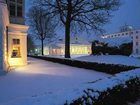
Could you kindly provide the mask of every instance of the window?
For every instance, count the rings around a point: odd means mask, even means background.
[[[136,39],[138,39],[138,36],[136,36]]]
[[[20,39],[13,39],[13,44],[15,45],[19,45],[20,43]]]
[[[136,42],[136,46],[138,46],[138,44],[140,43]]]
[[[20,54],[20,47],[17,47],[13,46],[12,54],[12,58],[16,58],[21,57]]]
[[[125,34],[128,35],[128,33]]]
[[[16,10],[15,12],[16,7],[14,3],[13,5],[11,2],[9,9],[10,7],[10,16],[16,16]]]
[[[136,48],[136,54],[140,53],[139,52],[138,48],[137,50]]]
[[[138,31],[135,32],[138,33]]]
[[[12,54],[12,58],[16,58],[21,56],[20,53],[20,39],[13,39],[13,43]]]
[[[18,17],[22,17],[23,16],[22,13],[22,6],[17,6],[17,15]]]

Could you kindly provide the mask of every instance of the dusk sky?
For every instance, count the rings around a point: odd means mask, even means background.
[[[140,28],[140,0],[121,0],[122,2],[122,4],[118,11],[116,11],[113,13],[113,17],[110,22],[111,23],[106,24],[105,27],[107,33],[109,33],[118,32],[120,27],[121,26],[125,24],[131,25],[136,29]],[[26,11],[27,13],[28,9],[31,5],[31,3],[28,3],[32,1],[26,0]]]

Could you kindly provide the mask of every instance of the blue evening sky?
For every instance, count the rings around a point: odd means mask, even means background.
[[[107,33],[109,33],[118,32],[120,27],[121,26],[125,24],[131,25],[135,28],[137,29],[140,28],[140,0],[120,0],[122,1],[122,5],[119,9],[119,10],[114,12],[113,14],[113,18],[111,19],[110,23],[106,24],[105,27]],[[30,0],[26,0],[26,12],[28,12],[28,9],[31,5],[31,0],[29,1]]]

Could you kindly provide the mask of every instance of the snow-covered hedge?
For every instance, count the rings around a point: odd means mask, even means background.
[[[138,67],[130,66],[123,65],[111,64],[100,63],[92,62],[82,61],[70,59],[60,58],[47,57],[41,56],[29,56],[32,57],[45,60],[57,63],[59,63],[75,67],[89,69],[96,71],[94,70],[101,72],[109,73],[110,74],[114,74],[119,73],[124,71],[128,71],[136,68]]]
[[[74,100],[70,103],[68,102],[64,104],[67,105],[126,105],[127,102],[131,102],[136,101],[137,98],[140,97],[140,69],[135,69],[137,70],[127,71],[129,72],[124,72],[117,74],[114,76],[110,78],[107,78],[103,80],[98,81],[95,83],[93,83],[89,84],[89,88],[86,90],[84,90],[83,96],[79,97],[79,98]]]

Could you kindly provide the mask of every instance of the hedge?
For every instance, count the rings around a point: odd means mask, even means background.
[[[128,105],[129,102],[133,103],[133,102],[137,101],[140,97],[140,74],[139,70],[137,70],[137,74],[139,74],[139,76],[132,76],[133,74],[130,76],[126,74],[126,75],[127,79],[128,77],[130,78],[126,80],[126,79],[123,79],[119,77],[120,78],[109,79],[113,81],[109,81],[112,82],[115,80],[115,82],[119,81],[119,83],[112,86],[109,85],[108,87],[105,86],[106,89],[105,89],[101,91],[101,89],[97,89],[95,90],[93,86],[93,90],[92,88],[84,90],[83,96],[79,97],[81,98],[76,99],[69,103],[67,102],[63,105]],[[97,83],[96,85],[96,82],[94,86],[97,85],[99,86],[96,86],[100,88],[101,85],[105,85],[103,84],[100,83],[99,84]],[[103,81],[106,83],[106,81],[103,80],[102,79],[102,83],[103,83]]]
[[[111,64],[97,63],[93,62],[81,61],[71,59],[59,58],[48,57],[40,56],[33,56],[29,55],[29,57],[32,57],[44,60],[53,62],[67,65],[80,68],[89,69],[101,72],[109,73],[110,74],[114,74],[119,73],[123,71],[128,71],[139,67],[131,66],[121,65]]]

